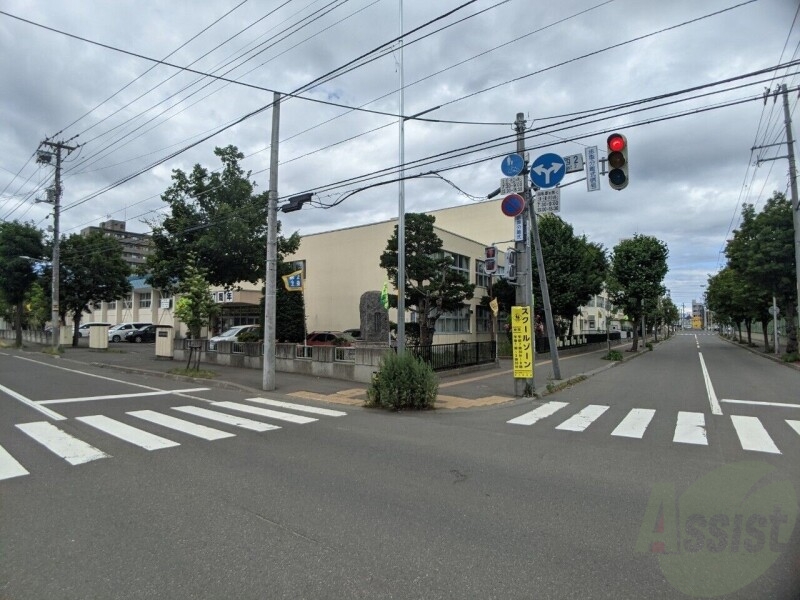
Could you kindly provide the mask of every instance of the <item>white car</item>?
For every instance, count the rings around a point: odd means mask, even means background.
[[[119,342],[125,339],[128,332],[150,325],[152,324],[148,322],[131,322],[127,323],[122,323],[111,327],[108,332],[108,342]]]
[[[216,344],[220,342],[233,342],[237,341],[240,334],[247,332],[254,331],[259,329],[259,325],[253,324],[241,325],[232,327],[218,335],[209,339],[209,350],[213,350],[216,348]]]

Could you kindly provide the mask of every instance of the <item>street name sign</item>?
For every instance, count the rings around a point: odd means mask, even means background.
[[[518,154],[508,154],[503,160],[501,164],[501,172],[508,177],[514,177],[520,174],[524,168],[524,158]]]
[[[584,165],[584,159],[583,155],[579,154],[576,154],[563,157],[565,163],[566,169],[565,173],[570,173],[583,171]]]
[[[537,188],[552,188],[559,184],[565,175],[566,167],[564,160],[561,156],[553,153],[546,153],[535,159],[530,170],[531,181]]]
[[[522,194],[524,191],[525,180],[524,176],[515,176],[513,177],[501,178],[500,183],[500,193],[505,195],[510,194]]]
[[[587,191],[600,191],[600,179],[598,153],[597,145],[585,148],[586,168],[586,173]]]

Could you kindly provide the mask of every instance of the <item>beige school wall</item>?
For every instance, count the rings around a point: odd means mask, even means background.
[[[304,260],[306,266],[305,293],[306,318],[308,331],[332,330],[337,331],[360,327],[359,304],[361,296],[365,291],[379,291],[387,280],[386,271],[380,267],[380,257],[393,233],[396,220],[303,236],[299,250],[295,255],[285,257],[287,261]],[[433,230],[443,243],[443,250],[469,257],[469,282],[476,283],[477,260],[483,259],[484,244],[440,228],[435,225]],[[476,314],[475,308],[488,291],[479,285],[469,306],[471,310],[469,332],[437,333],[433,343],[446,343],[456,341],[486,341],[492,339],[489,333],[477,333]],[[397,322],[397,309],[390,309],[389,320]],[[396,290],[390,285],[390,293],[396,294]]]

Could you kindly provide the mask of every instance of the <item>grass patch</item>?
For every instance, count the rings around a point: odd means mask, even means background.
[[[587,379],[588,378],[582,375],[567,380],[563,382],[556,384],[552,382],[548,383],[546,387],[548,393],[554,393],[570,387],[575,384]]]
[[[604,360],[617,361],[623,361],[623,356],[621,352],[617,350],[612,350],[602,357]]]
[[[176,368],[168,371],[168,373],[176,375],[191,377],[195,378],[212,379],[216,377],[216,373],[211,371],[201,369],[181,368]]]
[[[789,354],[784,354],[782,358],[783,362],[795,362],[800,361],[800,354],[796,353],[793,353]]]

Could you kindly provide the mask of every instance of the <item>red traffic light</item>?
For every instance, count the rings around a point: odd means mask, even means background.
[[[626,145],[626,141],[624,137],[620,134],[613,134],[608,137],[607,142],[608,149],[611,151],[620,152],[625,149]]]

